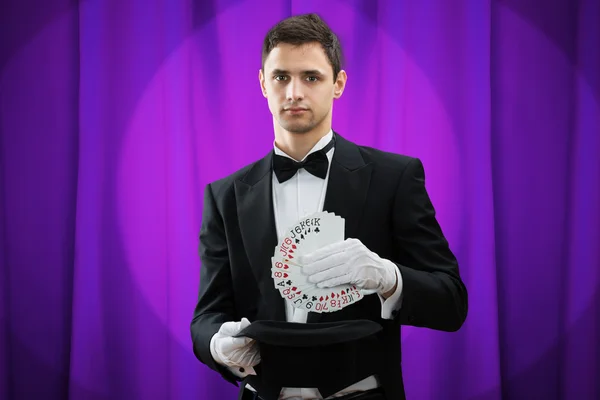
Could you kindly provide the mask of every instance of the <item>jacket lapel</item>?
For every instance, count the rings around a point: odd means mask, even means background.
[[[271,276],[271,259],[277,242],[277,238],[272,199],[272,176],[271,172],[272,152],[265,157],[258,161],[242,179],[235,182],[235,190],[238,216],[243,243],[243,247],[246,252],[254,274],[258,283],[262,298],[260,314],[263,319],[285,321],[285,306],[284,301],[279,292],[274,286]]]
[[[332,161],[324,206],[324,211],[332,212],[345,219],[345,238],[356,237],[357,231],[367,196],[371,175],[371,164],[366,164],[356,145],[336,134],[336,147]]]
[[[336,146],[329,174],[329,178],[324,206],[324,210],[345,218],[345,238],[356,237],[368,192],[372,170],[372,166],[364,161],[358,147],[353,143],[343,138],[336,133]],[[309,312],[307,322],[317,322],[321,317],[320,313]]]

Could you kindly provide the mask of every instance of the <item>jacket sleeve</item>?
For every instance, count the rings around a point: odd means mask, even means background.
[[[397,314],[402,324],[444,331],[458,331],[467,317],[468,301],[467,290],[459,274],[458,262],[451,250],[435,217],[435,211],[425,187],[425,176],[422,162],[415,158],[410,161],[402,175],[397,189],[393,221],[396,246],[396,261],[401,260],[401,265],[397,262],[403,283],[401,308]]]
[[[213,359],[210,349],[211,338],[219,329],[222,324],[228,321],[239,320],[236,315],[228,249],[223,221],[216,204],[210,183],[205,189],[199,248],[201,263],[198,301],[195,308],[191,325],[191,333],[194,353],[199,360],[210,368],[218,372],[228,381],[236,385],[238,380],[226,367],[219,364]]]

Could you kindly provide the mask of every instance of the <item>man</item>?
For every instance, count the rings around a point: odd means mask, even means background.
[[[346,72],[341,69],[341,48],[337,37],[316,14],[287,18],[271,29],[265,38],[259,75],[260,86],[272,113],[275,137],[273,151],[263,158],[220,180],[207,185],[200,238],[201,274],[199,297],[191,327],[194,351],[199,360],[233,383],[256,372],[261,360],[256,341],[245,337],[234,337],[253,320],[289,321],[301,323],[370,319],[384,327],[378,337],[387,352],[377,360],[381,371],[331,394],[326,398],[353,399],[405,399],[401,372],[400,325],[409,325],[445,331],[457,331],[467,316],[467,291],[460,277],[457,262],[435,218],[435,212],[425,188],[423,166],[418,159],[353,144],[332,130],[332,103],[342,95],[347,81]],[[329,211],[345,218],[346,240],[320,249],[304,258],[304,272],[318,287],[332,287],[349,283],[375,293],[340,311],[324,314],[303,311],[284,301],[274,286],[270,271],[273,250],[284,230],[304,216],[319,211]],[[321,399],[325,397],[314,387],[291,388],[283,387],[279,399]],[[262,395],[242,385],[241,398],[255,399]]]

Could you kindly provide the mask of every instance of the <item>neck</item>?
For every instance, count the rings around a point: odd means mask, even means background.
[[[329,125],[324,127],[320,127],[309,132],[303,133],[295,133],[287,131],[280,127],[280,129],[275,129],[275,145],[280,149],[293,158],[298,161],[302,160],[315,145],[332,129]]]

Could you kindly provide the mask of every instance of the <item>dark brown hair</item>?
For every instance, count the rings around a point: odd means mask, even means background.
[[[300,45],[313,42],[318,42],[322,47],[333,69],[333,80],[335,81],[342,67],[343,59],[342,51],[340,42],[338,38],[324,21],[315,13],[293,16],[281,21],[271,28],[264,39],[262,51],[262,65],[263,71],[265,61],[270,52],[280,43],[285,43],[295,45]]]

